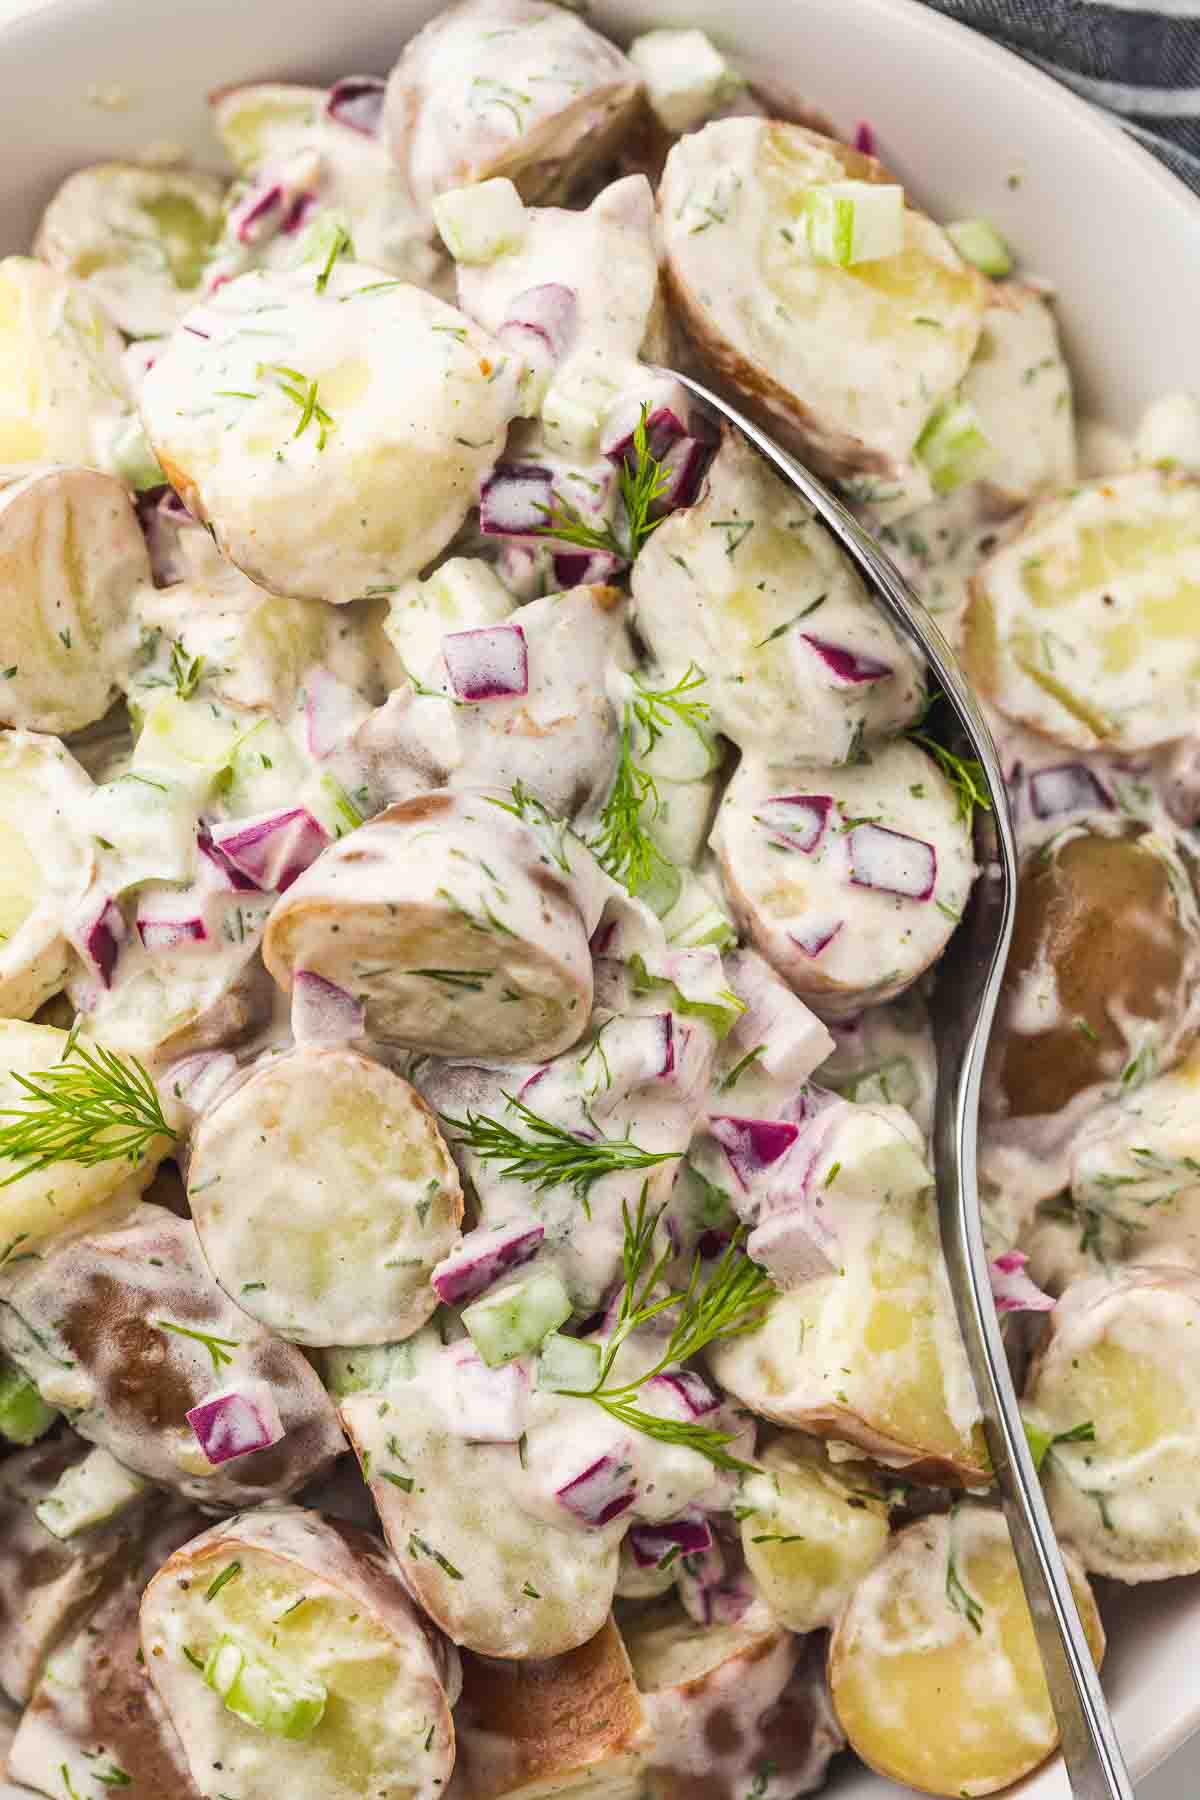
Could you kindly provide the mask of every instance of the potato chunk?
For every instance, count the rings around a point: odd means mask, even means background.
[[[509,797],[439,791],[394,806],[327,850],[275,905],[264,942],[264,959],[275,980],[288,991],[297,970],[310,970],[355,994],[365,1006],[368,1034],[442,1055],[548,1058],[574,1042],[585,1028],[592,998],[592,968],[583,923],[567,882],[531,828],[512,816]]]
[[[50,266],[80,280],[120,328],[134,338],[151,337],[169,332],[197,289],[207,257],[220,229],[225,184],[219,178],[193,171],[155,169],[127,163],[100,163],[78,170],[66,179],[46,208],[35,242],[36,253]]]
[[[141,1606],[141,1640],[146,1666],[183,1744],[193,1777],[204,1793],[211,1791],[213,1765],[242,1800],[275,1800],[281,1792],[316,1793],[338,1800],[381,1794],[438,1800],[454,1765],[454,1733],[449,1701],[458,1694],[458,1655],[417,1611],[376,1537],[300,1507],[264,1507],[215,1526],[176,1552],[150,1583]]]
[[[462,314],[413,286],[382,280],[377,270],[342,259],[320,286],[311,266],[284,273],[258,271],[229,282],[189,314],[147,376],[140,399],[146,430],[169,479],[194,514],[212,526],[221,549],[257,583],[276,593],[341,603],[382,591],[425,566],[453,538],[503,447],[508,422],[515,412],[520,362]]]
[[[635,622],[663,668],[678,677],[693,663],[708,676],[702,695],[711,708],[711,724],[748,752],[769,755],[772,761],[845,762],[865,742],[913,723],[923,704],[924,684],[920,661],[879,613],[856,573],[805,505],[737,434],[726,434],[696,505],[676,511],[654,532],[633,567]]]
[[[66,929],[93,875],[96,857],[80,825],[92,783],[58,739],[15,731],[0,733],[0,1017],[27,1019],[62,986],[69,963]]]
[[[972,362],[962,383],[962,396],[973,409],[990,448],[982,476],[992,509],[1011,510],[1042,494],[1063,489],[1074,481],[1076,469],[1075,442],[1070,376],[1062,355],[1052,304],[1044,292],[1007,281],[994,288]]]
[[[387,1342],[408,1336],[432,1315],[438,1300],[429,1280],[433,1268],[458,1242],[463,1203],[457,1172],[430,1110],[407,1081],[350,1049],[299,1047],[284,1057],[266,1057],[245,1083],[201,1119],[193,1137],[188,1182],[193,1217],[207,1260],[229,1295],[244,1309],[293,1342],[321,1345]]]
[[[802,1440],[790,1437],[771,1444],[758,1458],[764,1472],[743,1478],[738,1503],[742,1546],[748,1569],[774,1619],[794,1632],[805,1633],[832,1625],[851,1592],[884,1553],[888,1540],[888,1509],[877,1482],[864,1467],[829,1463]]]
[[[830,1679],[836,1713],[856,1753],[884,1776],[928,1793],[966,1800],[1003,1790],[1043,1762],[1057,1746],[1058,1733],[1019,1575],[1001,1513],[970,1504],[947,1516],[930,1517],[909,1527],[894,1538],[886,1556],[859,1587],[837,1627],[830,1646]],[[1072,1585],[1097,1665],[1104,1652],[1104,1630],[1086,1579],[1074,1558],[1067,1556]]]
[[[717,121],[677,142],[667,159],[659,195],[669,292],[697,348],[765,424],[830,476],[882,476],[877,497],[899,479],[912,488],[914,506],[933,491],[919,461],[918,442],[928,422],[957,389],[975,350],[989,285],[961,260],[938,226],[910,206],[903,212],[903,245],[898,253],[841,266],[814,260],[803,247],[805,195],[832,181],[888,182],[891,178],[874,159],[801,127],[750,117]]]
[[[1032,508],[1019,533],[996,550],[975,576],[964,638],[964,658],[973,680],[1004,714],[1071,748],[1144,750],[1184,735],[1195,719],[1200,693],[1200,481],[1156,468],[1084,484]]]
[[[616,47],[570,11],[535,0],[464,0],[442,12],[408,42],[388,81],[384,126],[393,157],[406,171],[411,191],[424,208],[440,193],[497,176],[509,176],[530,203],[550,204],[561,200],[607,159],[633,122],[641,85],[638,72]]]
[[[83,468],[63,468],[32,473],[0,492],[0,583],[5,595],[5,623],[0,680],[0,724],[56,733],[73,732],[102,718],[132,669],[137,640],[134,603],[138,589],[150,583],[149,558],[127,490],[113,477]]]
[[[1189,1270],[1133,1267],[1072,1285],[1059,1301],[1030,1373],[1026,1390],[1027,1418],[1052,1442],[1042,1468],[1056,1530],[1073,1545],[1088,1570],[1128,1582],[1166,1579],[1200,1570],[1200,1416],[1190,1376],[1194,1332],[1200,1319],[1200,1276]]]
[[[130,412],[131,400],[122,366],[122,337],[104,309],[83,285],[28,257],[11,256],[0,261],[0,465],[73,464],[96,465],[102,443],[118,418]]]

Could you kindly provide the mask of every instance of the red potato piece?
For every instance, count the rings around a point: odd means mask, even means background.
[[[247,926],[245,943],[224,943],[221,955],[191,960],[187,946],[180,951],[150,954],[134,940],[127,942],[121,980],[108,990],[99,990],[89,976],[77,972],[68,979],[67,994],[107,1048],[139,1057],[157,1070],[196,1052],[237,1045],[269,1023],[277,992],[258,955],[252,930]]]
[[[318,1345],[380,1343],[406,1338],[428,1321],[438,1302],[429,1280],[434,1266],[457,1245],[464,1204],[457,1171],[429,1107],[406,1081],[354,1050],[310,1047],[263,1059],[244,1082],[199,1121],[192,1138],[188,1177],[192,1214],[208,1263],[230,1297],[257,1319],[293,1342]]]
[[[132,406],[124,370],[122,336],[99,303],[83,285],[31,257],[10,256],[0,261],[0,467],[15,468],[49,464],[90,466],[97,462],[100,445]]]
[[[0,492],[0,586],[6,597],[0,690],[0,724],[56,734],[76,731],[102,718],[129,676],[138,643],[134,604],[138,588],[150,585],[149,558],[131,498],[121,481],[92,469],[60,468],[32,473]]]
[[[424,210],[441,192],[499,176],[510,177],[528,203],[550,204],[562,199],[604,163],[636,121],[641,85],[639,74],[620,50],[570,11],[535,0],[465,0],[441,13],[407,44],[389,78],[385,106],[385,132],[393,156],[406,174],[413,196]]]
[[[882,498],[890,482],[912,485],[915,506],[931,488],[914,450],[926,422],[962,381],[976,344],[990,284],[961,260],[939,227],[911,206],[904,213],[905,242],[900,254],[842,268],[816,263],[802,250],[802,193],[815,184],[848,179],[887,183],[894,179],[876,160],[807,128],[754,118],[717,121],[677,142],[667,159],[659,194],[669,300],[697,349],[761,422],[828,476],[875,476],[873,497]]]
[[[82,1460],[88,1448],[70,1435],[6,1457],[0,1464],[0,1688],[20,1705],[30,1698],[47,1656],[77,1624],[104,1589],[119,1579],[146,1524],[152,1496],[117,1515],[114,1519],[62,1541],[51,1535],[36,1517],[34,1507],[48,1496],[64,1472]]]
[[[743,931],[793,990],[825,1016],[835,1018],[882,1003],[904,992],[942,953],[965,907],[975,872],[970,827],[962,815],[959,796],[929,755],[913,743],[899,739],[871,753],[869,762],[837,769],[774,766],[756,757],[744,759],[725,793],[710,840],[733,911]]]
[[[360,1800],[363,1795],[386,1794],[400,1800],[439,1800],[454,1765],[455,1739],[450,1707],[461,1683],[458,1654],[418,1612],[376,1537],[299,1507],[264,1507],[214,1527],[175,1553],[150,1583],[141,1606],[141,1644],[150,1676],[180,1736],[194,1777],[204,1793],[211,1791],[213,1766],[240,1800],[276,1800],[279,1793],[318,1794],[329,1800]],[[322,1715],[308,1734],[295,1740],[248,1722],[229,1711],[198,1669],[224,1637],[271,1666],[285,1679],[319,1683],[327,1696]]]
[[[205,1521],[200,1513],[187,1509],[156,1526],[140,1546],[139,1564],[103,1599],[69,1641],[51,1657],[22,1717],[8,1762],[12,1777],[58,1800],[73,1787],[82,1800],[129,1785],[138,1800],[199,1800],[199,1792],[189,1775],[181,1744],[139,1656],[139,1608],[145,1584],[172,1552],[203,1529]]]
[[[611,1618],[592,1639],[571,1652],[545,1660],[514,1662],[463,1655],[463,1693],[456,1711],[458,1760],[452,1793],[456,1800],[541,1800],[578,1795],[589,1800],[640,1800],[648,1735],[644,1709],[620,1634]]]
[[[139,1473],[206,1504],[235,1507],[287,1495],[324,1472],[345,1446],[330,1401],[305,1356],[233,1305],[209,1273],[193,1225],[155,1207],[141,1204],[122,1220],[56,1240],[40,1257],[0,1276],[0,1344],[56,1403],[72,1407],[74,1428]],[[251,1379],[266,1383],[278,1408],[285,1435],[275,1445],[214,1466],[208,1462],[184,1415],[204,1399]]]
[[[70,960],[66,931],[95,871],[96,855],[79,822],[93,784],[59,739],[21,731],[0,732],[0,1017],[28,1019],[63,986]]]
[[[280,987],[289,992],[296,970],[311,970],[354,994],[365,1005],[367,1034],[436,1054],[532,1059],[553,1056],[576,1040],[586,1026],[592,999],[592,965],[583,923],[568,882],[531,828],[511,815],[511,796],[439,791],[395,805],[324,852],[275,905],[264,941],[265,963]]]

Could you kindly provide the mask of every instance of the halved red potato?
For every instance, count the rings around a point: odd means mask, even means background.
[[[1059,1300],[1029,1372],[1025,1395],[1027,1418],[1051,1443],[1041,1469],[1055,1526],[1090,1571],[1130,1583],[1166,1579],[1200,1570],[1200,1411],[1193,1394],[1191,1346],[1200,1317],[1200,1275],[1191,1269],[1133,1266],[1072,1284]]]
[[[1036,289],[1008,280],[993,289],[972,361],[961,385],[962,397],[973,409],[990,451],[982,477],[990,504],[1009,512],[1042,494],[1069,487],[1077,473],[1070,375],[1062,354],[1051,297]]]
[[[1030,1617],[1003,1516],[998,1509],[967,1504],[948,1515],[930,1516],[899,1532],[882,1560],[860,1585],[833,1633],[829,1660],[830,1682],[836,1714],[856,1754],[887,1778],[949,1800],[969,1800],[1005,1789],[1042,1763],[1058,1745],[1058,1733]],[[1068,1569],[1091,1649],[1098,1665],[1106,1647],[1103,1628],[1087,1579],[1074,1556],[1067,1551]]]
[[[16,1256],[32,1252],[44,1240],[70,1229],[79,1218],[121,1198],[135,1200],[171,1147],[171,1139],[164,1136],[149,1141],[136,1165],[123,1156],[91,1166],[57,1161],[40,1170],[0,1157],[0,1281],[11,1272]],[[16,1076],[34,1079],[61,1061],[68,1044],[68,1031],[55,1027],[0,1019],[0,1106],[18,1111],[34,1104]]]
[[[82,1463],[88,1447],[69,1434],[0,1460],[0,1688],[20,1705],[29,1700],[48,1656],[85,1615],[100,1594],[119,1580],[132,1556],[154,1502],[152,1496],[92,1528],[62,1540],[49,1533],[35,1512],[66,1472]]]
[[[293,1342],[317,1345],[381,1343],[408,1337],[431,1317],[439,1299],[429,1280],[434,1266],[458,1244],[463,1202],[457,1171],[429,1107],[405,1080],[352,1049],[299,1046],[286,1055],[261,1058],[247,1080],[201,1118],[193,1134],[188,1175],[189,1202],[205,1256],[223,1288],[240,1307]]]
[[[568,882],[531,828],[513,815],[511,796],[440,791],[397,804],[325,851],[274,906],[264,943],[265,963],[281,988],[290,992],[296,972],[310,970],[352,993],[364,1005],[368,1034],[436,1054],[535,1058],[552,1056],[575,1042],[586,1026],[592,999],[592,967],[584,926]]]
[[[95,870],[95,853],[83,826],[92,781],[58,739],[20,731],[0,732],[0,1017],[26,1019],[63,986],[70,960],[67,932]]]
[[[0,584],[5,594],[5,626],[0,675],[0,724],[59,734],[78,730],[102,718],[131,672],[137,647],[135,595],[151,581],[146,544],[128,493],[120,481],[91,468],[47,468],[27,475],[0,491]]]
[[[463,1655],[463,1692],[455,1714],[458,1754],[453,1792],[463,1800],[549,1800],[558,1796],[587,1796],[587,1800],[640,1800],[648,1735],[644,1709],[621,1636],[611,1618],[592,1639],[570,1652],[541,1661],[514,1662]]]
[[[129,162],[92,164],[70,175],[47,204],[35,241],[35,253],[53,268],[80,279],[122,331],[138,339],[169,333],[199,286],[204,264],[220,230],[225,182],[198,171],[153,168]]]
[[[1087,482],[1033,506],[1018,531],[986,560],[974,578],[964,637],[964,659],[974,683],[1005,715],[1072,749],[1129,751],[1152,748],[1188,733],[1200,698],[1200,480],[1165,469],[1147,469]]]
[[[665,670],[678,677],[693,664],[707,676],[700,696],[711,707],[711,724],[746,751],[769,755],[772,761],[844,762],[860,751],[865,740],[896,732],[919,717],[925,699],[921,662],[876,609],[854,569],[809,510],[737,433],[726,433],[696,504],[672,513],[649,539],[633,566],[632,588],[637,626]]]
[[[771,1615],[790,1630],[804,1634],[832,1625],[852,1591],[885,1552],[889,1534],[889,1511],[879,1480],[862,1464],[828,1462],[817,1445],[790,1434],[773,1442],[757,1457],[761,1472],[742,1477],[736,1510],[747,1567]]]
[[[97,464],[101,441],[132,405],[122,363],[123,340],[113,321],[85,286],[30,257],[10,256],[0,261],[0,465]]]
[[[388,80],[384,124],[388,144],[418,203],[426,209],[441,192],[499,176],[510,177],[528,202],[546,204],[561,200],[605,162],[634,123],[641,90],[639,73],[618,48],[570,11],[538,0],[462,0],[436,17],[406,45]]]
[[[0,1344],[38,1385],[44,1399],[70,1409],[75,1430],[136,1472],[208,1505],[235,1506],[286,1496],[325,1471],[344,1447],[331,1402],[303,1353],[270,1332],[229,1300],[209,1273],[192,1223],[145,1203],[115,1222],[101,1221],[45,1246],[39,1258],[0,1270]],[[225,1455],[211,1462],[187,1414],[218,1397],[235,1414],[253,1413],[256,1427],[211,1425],[205,1441]],[[239,1435],[265,1443],[263,1448],[238,1449]]]
[[[269,1023],[277,992],[256,952],[269,897],[260,907],[242,906],[240,939],[236,896],[216,954],[192,957],[188,945],[177,951],[149,954],[135,940],[126,944],[121,979],[109,989],[99,989],[89,971],[69,977],[68,993],[95,1034],[108,1048],[143,1059],[157,1071],[194,1052],[237,1045]]]
[[[938,226],[910,206],[902,214],[902,246],[897,253],[840,266],[815,260],[804,249],[805,196],[826,184],[849,180],[879,184],[894,179],[875,159],[802,127],[752,117],[717,121],[677,142],[667,159],[659,194],[669,299],[698,350],[764,423],[828,476],[876,475],[880,498],[891,481],[909,484],[919,505],[923,474],[917,444],[931,418],[954,394],[974,353],[990,285],[961,259]]]
[[[136,1562],[49,1660],[23,1714],[9,1758],[9,1771],[15,1779],[58,1800],[73,1789],[81,1799],[131,1786],[140,1800],[199,1800],[199,1792],[190,1778],[182,1745],[149,1678],[139,1645],[139,1608],[145,1584],[173,1551],[204,1528],[203,1514],[190,1510],[172,1512],[137,1545]]]
[[[864,762],[835,769],[774,766],[757,756],[744,759],[723,797],[710,840],[734,914],[746,936],[796,992],[829,1018],[895,998],[938,958],[960,919],[975,873],[971,835],[959,796],[930,756],[916,744],[898,739],[871,753]]]
[[[147,1669],[184,1747],[193,1778],[206,1794],[213,1788],[212,1769],[243,1800],[274,1800],[282,1790],[352,1800],[379,1793],[438,1800],[454,1766],[455,1742],[450,1706],[459,1688],[458,1655],[416,1609],[376,1537],[299,1507],[263,1507],[216,1525],[176,1552],[148,1585],[141,1607],[141,1643]]]
[[[427,565],[454,537],[504,445],[508,422],[515,415],[521,362],[457,310],[405,282],[380,280],[378,269],[341,259],[320,284],[309,265],[287,272],[256,271],[228,282],[190,313],[149,372],[141,392],[142,419],[162,467],[191,512],[211,526],[222,551],[260,585],[275,593],[340,603],[375,595]]]

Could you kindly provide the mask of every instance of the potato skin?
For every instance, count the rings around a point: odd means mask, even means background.
[[[1111,1013],[1159,1023],[1176,1050],[1180,1027],[1197,980],[1194,901],[1184,869],[1165,860],[1163,841],[1140,835],[1137,827],[1124,827],[1114,833],[1087,830],[1050,853],[1047,846],[1028,857],[1020,877],[1016,928],[1006,978],[995,1055],[1010,1117],[1054,1114],[1088,1086],[1118,1078],[1136,1051]],[[1058,1003],[1045,1030],[1021,1031],[1015,1019],[1020,991],[1046,966],[1053,970]]]

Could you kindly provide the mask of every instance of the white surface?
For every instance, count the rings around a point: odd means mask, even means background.
[[[932,210],[947,218],[986,214],[1023,250],[1025,265],[1057,282],[1068,349],[1085,403],[1128,427],[1145,401],[1181,383],[1200,390],[1200,349],[1193,324],[1200,308],[1200,207],[1140,149],[1045,77],[907,0],[671,0],[595,0],[594,17],[626,36],[652,25],[700,26],[771,90],[805,98],[844,131],[866,117],[876,129],[883,155]],[[409,29],[436,8],[427,0],[169,0],[1,0],[0,98],[5,124],[5,157],[0,183],[0,245],[23,249],[53,183],[76,164],[166,140],[213,161],[205,130],[205,91],[237,79],[323,77],[386,68]],[[1134,1770],[1148,1770],[1200,1723],[1200,1586],[1173,1583],[1121,1595],[1113,1609],[1106,1683]],[[1200,1747],[1141,1784],[1138,1800],[1194,1800],[1200,1789]],[[885,1784],[849,1771],[834,1787],[839,1800],[883,1800]],[[1056,1768],[1028,1783],[1023,1800],[1065,1800],[1068,1784]]]

